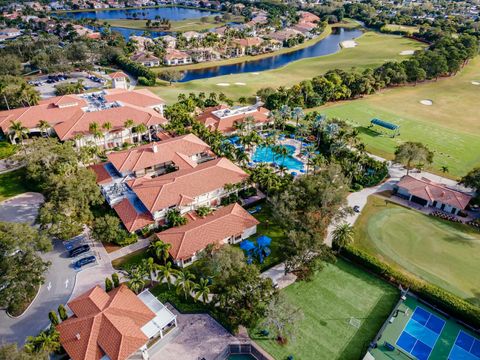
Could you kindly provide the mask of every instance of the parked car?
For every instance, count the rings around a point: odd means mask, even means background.
[[[75,265],[73,265],[75,269],[79,269],[84,266],[91,263],[95,262],[96,259],[95,256],[90,256],[80,259],[73,264]]]
[[[90,246],[85,244],[77,247],[69,251],[69,256],[71,257],[75,257],[90,250]]]
[[[357,205],[356,204],[353,208],[353,211],[357,213],[361,212],[360,211],[360,207]]]

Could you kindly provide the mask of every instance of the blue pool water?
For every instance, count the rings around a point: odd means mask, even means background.
[[[257,147],[252,159],[254,162],[269,163],[274,163],[285,166],[287,169],[300,171],[304,168],[304,164],[300,161],[296,159],[291,155],[295,152],[295,147],[290,145],[285,145],[283,146],[288,149],[289,155],[284,158],[278,155],[273,152],[272,147]]]
[[[429,357],[436,343],[445,324],[445,321],[421,307],[417,307],[405,327],[397,341],[396,345],[419,360],[427,360]]]
[[[98,10],[98,11],[66,12],[58,15],[61,17],[67,17],[75,19],[86,19],[109,20],[134,19],[149,19],[154,20],[156,16],[159,16],[174,21],[188,19],[205,17],[206,16],[217,15],[220,13],[206,10],[184,8],[182,7],[161,7],[157,8],[133,9],[126,10],[120,9],[104,11]]]

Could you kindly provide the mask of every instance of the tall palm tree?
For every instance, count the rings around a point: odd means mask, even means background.
[[[449,172],[449,168],[446,166],[442,166],[440,170],[441,170],[443,174],[447,173]]]
[[[102,126],[102,128],[104,131],[103,135],[104,139],[104,147],[107,148],[107,138],[109,133],[112,129],[113,128],[112,123],[107,121]]]
[[[203,303],[207,303],[208,301],[208,297],[210,293],[210,287],[208,279],[201,278],[199,282],[200,283],[195,284],[193,288],[195,292],[194,299],[197,300],[201,298]]]
[[[124,122],[124,126],[127,130],[128,129],[130,137],[131,142],[133,145],[133,132],[132,130],[134,126],[134,121],[132,119],[128,119]],[[123,142],[123,139],[122,140]]]
[[[343,247],[344,247],[353,242],[354,238],[354,232],[353,228],[350,224],[346,223],[344,223],[336,226],[332,233],[332,243],[336,246],[337,246],[339,252]]]
[[[140,124],[135,127],[135,132],[138,134],[137,139],[138,142],[141,142],[141,138],[143,134],[145,134],[148,130],[147,126],[144,124]],[[149,139],[151,139],[150,136]]]
[[[163,241],[159,240],[158,241],[152,242],[150,245],[150,250],[154,253],[158,260],[163,261],[161,262],[165,264],[168,259],[169,255],[169,250],[171,249],[172,245],[168,243],[164,243]]]
[[[160,266],[157,271],[157,277],[159,277],[161,283],[162,282],[166,282],[169,289],[170,289],[170,285],[173,283],[172,281],[177,274],[178,272],[177,270],[172,268],[172,264],[171,262],[167,262],[165,266]]]
[[[144,279],[146,274],[145,273],[144,269],[140,267],[132,267],[127,271],[129,280],[128,283],[128,287],[137,294],[142,291],[145,285],[145,281]]]
[[[51,127],[49,123],[45,120],[40,120],[37,126],[39,128],[42,135],[42,136],[47,137],[48,135],[48,133]]]
[[[154,277],[155,277],[157,269],[158,270],[160,266],[161,265],[156,264],[153,258],[149,257],[148,259],[143,259],[141,263],[142,270],[146,272],[149,278],[150,282],[150,286],[152,286]]]
[[[101,132],[99,124],[95,122],[93,122],[89,124],[89,132],[93,135],[95,139],[98,139],[102,137],[102,132]]]
[[[23,125],[20,121],[13,121],[12,119],[9,129],[10,139],[13,144],[16,144],[16,140],[19,139],[23,147],[23,140],[28,137],[29,130],[25,127]]]
[[[29,336],[25,345],[25,349],[30,353],[36,354],[49,353],[54,352],[59,350],[61,346],[60,347],[59,333],[55,329],[51,328],[50,330],[46,330],[42,331],[39,335],[35,336]]]
[[[192,289],[193,289],[195,276],[188,271],[189,270],[182,269],[182,270],[178,272],[176,281],[175,283],[177,294],[183,293],[186,299]]]

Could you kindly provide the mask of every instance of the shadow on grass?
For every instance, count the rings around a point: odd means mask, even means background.
[[[383,324],[387,319],[398,299],[398,294],[393,292],[390,294],[385,294],[379,298],[377,302],[370,312],[367,317],[363,318],[362,324],[355,334],[345,346],[343,351],[339,355],[338,359],[350,359],[354,360],[362,358],[367,350],[369,345]]]

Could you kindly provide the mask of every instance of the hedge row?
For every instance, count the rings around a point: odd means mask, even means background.
[[[441,288],[400,272],[369,254],[359,249],[352,246],[348,246],[342,250],[341,254],[348,259],[359,264],[390,282],[396,284],[401,284],[403,288],[407,287],[421,298],[431,304],[436,306],[441,310],[458,319],[476,328],[480,328],[480,308]]]
[[[134,61],[124,56],[117,56],[115,60],[117,65],[126,72],[131,74],[139,79],[139,84],[149,86],[154,86],[156,81],[156,74],[150,69],[141,64]]]

